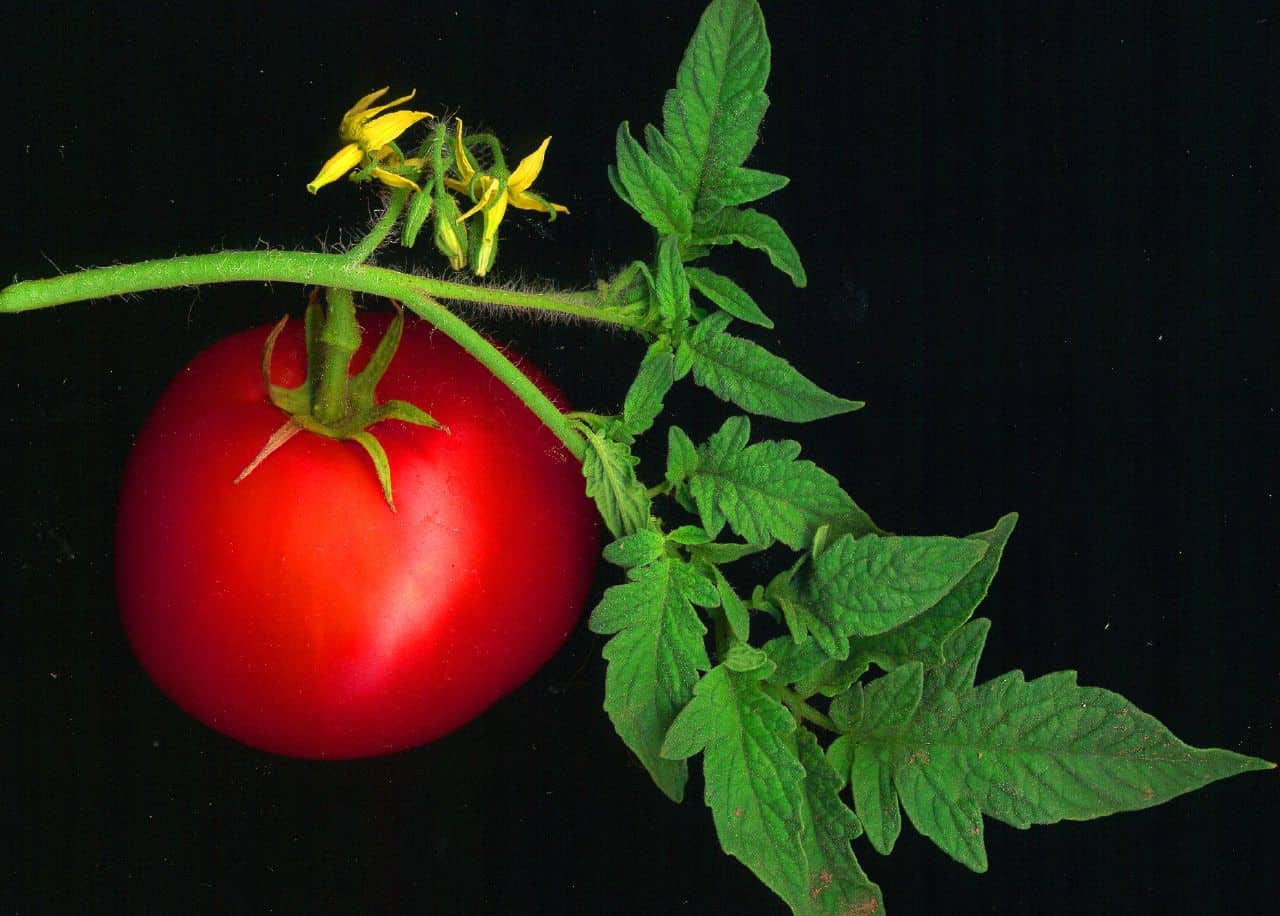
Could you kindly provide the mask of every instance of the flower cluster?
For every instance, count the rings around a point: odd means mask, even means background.
[[[438,124],[433,136],[413,156],[406,156],[395,142],[413,125],[434,117],[430,112],[406,110],[383,113],[414,98],[414,93],[377,106],[373,105],[388,91],[388,86],[362,97],[342,118],[338,134],[345,145],[327,161],[306,189],[313,194],[347,174],[355,181],[375,180],[392,188],[413,193],[401,237],[410,246],[427,218],[433,216],[433,242],[457,270],[468,266],[478,276],[486,275],[496,259],[498,229],[509,207],[544,212],[554,219],[557,213],[568,212],[567,207],[547,201],[530,189],[541,170],[551,137],[547,137],[534,152],[522,159],[514,170],[508,170],[495,137],[476,134],[464,140],[463,123],[457,118],[451,145],[446,146],[447,125]],[[491,151],[492,165],[482,169],[470,147],[483,145]],[[465,221],[479,213],[483,224],[479,232],[467,233]],[[449,192],[464,195],[472,205],[463,213]]]

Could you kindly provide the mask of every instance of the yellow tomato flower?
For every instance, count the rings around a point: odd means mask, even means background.
[[[305,187],[313,195],[320,188],[339,179],[346,173],[364,163],[377,163],[369,174],[391,187],[418,189],[413,181],[383,167],[383,163],[393,168],[404,164],[391,143],[415,123],[432,116],[429,112],[405,110],[379,116],[382,112],[412,99],[416,92],[381,105],[372,105],[387,92],[388,86],[363,97],[345,113],[340,124],[339,135],[346,145],[327,161],[313,181]],[[420,164],[421,160],[407,160],[410,165]]]
[[[490,174],[477,174],[462,143],[463,123],[458,118],[455,139],[455,165],[461,179],[446,178],[445,182],[451,189],[471,195],[476,205],[459,217],[464,220],[479,211],[483,211],[483,228],[477,261],[472,267],[477,276],[484,276],[492,265],[498,228],[509,205],[521,209],[551,213],[568,212],[568,207],[545,201],[530,192],[530,187],[541,171],[551,136],[547,137],[533,153],[524,158],[504,182]]]

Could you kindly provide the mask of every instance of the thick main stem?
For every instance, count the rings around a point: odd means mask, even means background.
[[[230,282],[289,282],[342,288],[397,299],[415,292],[439,299],[488,303],[512,308],[557,313],[632,328],[635,323],[622,313],[598,307],[596,293],[528,293],[419,277],[391,270],[352,262],[348,254],[333,255],[307,252],[264,251],[256,252],[221,252],[89,269],[51,278],[20,282],[0,290],[0,313],[15,313],[86,300],[161,289]]]
[[[573,296],[518,293],[424,279],[390,270],[351,263],[344,255],[273,252],[229,252],[91,269],[54,278],[17,283],[0,291],[0,313],[17,313],[83,300],[167,288],[223,282],[276,281],[333,287],[398,300],[435,325],[491,371],[537,415],[580,462],[585,454],[585,443],[552,402],[489,341],[432,298],[432,293],[448,298],[495,302],[515,307],[583,314],[627,325],[619,316],[607,316],[601,309],[572,303]]]

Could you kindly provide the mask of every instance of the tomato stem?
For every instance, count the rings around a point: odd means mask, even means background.
[[[331,425],[346,419],[351,406],[348,394],[350,362],[360,346],[360,329],[356,320],[354,300],[349,290],[331,287],[325,290],[327,307],[318,335],[318,352],[308,354],[308,373],[311,378],[311,413],[320,422]]]
[[[403,301],[409,295],[417,293],[443,300],[483,303],[522,310],[551,312],[640,331],[639,323],[622,308],[603,307],[597,291],[534,293],[427,278],[365,264],[353,264],[349,254],[281,251],[252,252],[223,252],[87,269],[51,278],[18,282],[0,290],[0,313],[17,313],[79,301],[161,289],[230,282],[286,282],[337,287]]]
[[[410,193],[410,189],[397,189],[392,194],[384,211],[366,236],[355,246],[346,252],[345,259],[354,264],[364,263],[380,246],[394,227],[404,207]]]
[[[582,437],[555,404],[493,344],[438,302],[421,293],[412,293],[404,298],[404,304],[412,311],[431,323],[476,359],[513,392],[557,437],[579,463],[585,458],[586,447]]]
[[[639,331],[632,318],[620,310],[600,307],[598,293],[528,293],[419,277],[388,269],[352,263],[348,255],[279,251],[225,252],[89,269],[56,277],[16,283],[0,291],[0,313],[17,313],[83,300],[175,287],[226,282],[289,282],[338,288],[398,300],[442,331],[485,366],[529,407],[580,462],[586,453],[584,441],[545,394],[490,342],[442,305],[438,299],[491,303],[521,309],[548,311],[609,323]]]

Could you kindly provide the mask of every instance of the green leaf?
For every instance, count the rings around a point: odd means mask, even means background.
[[[650,501],[645,488],[636,477],[635,466],[638,461],[626,444],[606,439],[589,429],[584,431],[584,437],[588,445],[583,461],[583,473],[586,480],[586,491],[594,500],[610,532],[617,538],[639,530],[647,526]]]
[[[674,382],[674,357],[664,342],[657,342],[648,349],[637,374],[625,397],[622,415],[622,426],[628,435],[637,436],[647,431],[663,408],[663,401]]]
[[[812,733],[801,728],[796,734],[798,757],[806,772],[801,813],[801,836],[808,872],[808,881],[787,900],[796,913],[817,916],[829,914],[877,914],[885,912],[880,888],[869,879],[858,863],[850,844],[863,831],[860,823],[838,795],[847,778],[831,766]]]
[[[846,734],[854,729],[863,721],[865,713],[864,690],[861,683],[856,683],[830,701],[829,710],[829,715],[838,730]]]
[[[680,802],[688,773],[685,763],[660,757],[663,739],[680,709],[690,701],[699,672],[710,668],[704,641],[706,629],[692,604],[712,605],[719,599],[713,585],[683,562],[665,557],[629,571],[630,582],[609,588],[591,615],[589,626],[594,633],[615,634],[602,651],[608,664],[604,707],[620,736],[646,767],[657,785],[671,798]]]
[[[690,299],[690,287],[680,255],[679,244],[675,236],[665,236],[658,249],[655,288],[658,305],[658,311],[673,334],[680,334],[688,323],[692,307]]]
[[[988,549],[982,541],[943,537],[879,537],[871,534],[858,539],[846,534],[813,558],[809,568],[801,573],[794,596],[795,611],[826,653],[837,660],[850,657],[850,636],[875,636],[907,622],[936,604],[974,567]]]
[[[748,556],[753,555],[767,549],[765,545],[734,543],[717,543],[700,544],[695,546],[691,553],[695,556],[708,562],[719,565],[733,562]]]
[[[928,669],[928,675],[925,680],[925,701],[932,702],[937,692],[944,690],[960,693],[972,688],[975,682],[977,668],[992,622],[985,618],[974,618],[961,627],[945,641],[943,649],[944,660],[937,666]]]
[[[688,200],[692,202],[694,194],[685,191],[682,186],[684,182],[682,175],[683,169],[680,155],[662,133],[653,124],[646,124],[644,129],[645,143],[651,158],[673,179],[673,183],[680,187]]]
[[[902,820],[900,804],[892,780],[893,769],[887,752],[878,745],[857,746],[854,752],[849,776],[855,808],[868,840],[876,851],[883,855],[891,853],[901,832]]]
[[[711,195],[722,207],[734,206],[755,201],[774,193],[789,184],[790,179],[785,176],[751,168],[730,167],[717,175]]]
[[[740,672],[754,671],[770,663],[767,655],[762,651],[742,642],[731,644],[723,658],[723,665],[731,671]]]
[[[786,233],[774,218],[755,210],[727,207],[706,220],[696,223],[693,228],[692,243],[699,245],[727,245],[735,242],[749,248],[764,251],[773,266],[787,275],[796,287],[803,288],[807,283],[807,277],[795,247]]]
[[[687,484],[706,530],[714,537],[727,523],[734,532],[750,543],[764,544],[776,539],[799,551],[813,540],[817,528],[832,518],[859,509],[834,478],[808,460],[796,460],[801,448],[794,440],[766,441],[747,446],[751,422],[745,417],[732,417],[700,448],[696,469],[689,475]]]
[[[897,723],[892,715],[878,725],[864,723],[854,732],[855,760],[866,749],[888,761],[899,798],[914,826],[951,856],[975,871],[987,870],[982,813],[1019,828],[1065,820],[1083,820],[1153,806],[1214,781],[1248,771],[1270,768],[1270,763],[1224,750],[1192,748],[1177,739],[1163,725],[1118,694],[1098,688],[1077,686],[1075,672],[1058,672],[1027,682],[1017,670],[976,687],[953,690],[970,679],[986,628],[975,620],[943,648],[961,664],[924,674],[923,701],[910,721]],[[891,676],[917,677],[922,667],[917,662],[896,670]]]
[[[705,800],[711,811],[723,849],[743,862],[777,894],[786,900],[794,888],[807,886],[808,870],[800,840],[804,802],[803,789],[805,771],[797,758],[794,741],[795,720],[785,707],[761,688],[758,678],[766,669],[738,673],[719,665],[704,676],[694,689],[694,697],[672,723],[661,751],[664,757],[680,761],[704,750]]]
[[[771,682],[784,685],[794,685],[794,689],[804,698],[817,693],[830,696],[842,695],[869,667],[863,659],[851,657],[845,660],[832,659],[813,638],[798,643],[790,636],[782,636],[769,641],[764,647],[777,667]]]
[[[668,431],[668,454],[666,478],[672,485],[678,487],[696,470],[698,459],[696,447],[686,434],[677,426],[671,426]]]
[[[625,193],[619,195],[662,235],[687,236],[691,230],[692,218],[689,200],[673,182],[668,173],[655,163],[630,133],[629,124],[625,121],[619,126],[616,137],[616,153],[617,161],[615,174]]]
[[[873,661],[885,669],[891,669],[913,660],[919,660],[929,667],[942,663],[942,643],[967,620],[985,597],[1000,564],[1004,548],[1016,525],[1018,515],[1010,514],[1001,518],[993,529],[968,536],[967,540],[985,543],[988,548],[980,560],[952,589],[932,607],[907,623],[880,635],[851,639],[851,654]]]
[[[888,749],[873,743],[864,745],[855,741],[850,778],[856,808],[873,848],[885,856],[891,852],[901,829],[901,812],[897,795],[892,782],[893,768]],[[853,724],[859,732],[891,730],[902,727],[912,719],[920,704],[923,686],[923,666],[917,663],[897,669],[844,696],[857,696],[858,717]]]
[[[815,640],[795,641],[791,636],[781,636],[768,641],[764,648],[778,668],[772,679],[773,683],[791,684],[801,696],[808,697],[820,692],[824,696],[836,696],[844,692],[868,670],[867,661],[851,655],[846,659],[832,659]]]
[[[616,195],[626,204],[639,212],[639,209],[622,183],[619,177],[616,165],[611,163],[607,167],[607,178]]]
[[[859,409],[864,404],[834,395],[820,388],[802,375],[784,360],[752,342],[724,333],[732,317],[723,312],[716,312],[703,319],[685,341],[692,356],[692,365],[695,381],[723,399],[753,413],[794,422],[805,422]]]
[[[859,730],[882,731],[902,727],[916,714],[921,702],[924,679],[924,669],[921,663],[915,662],[896,669],[867,683],[861,690],[861,715],[858,726]]]
[[[732,635],[744,643],[749,639],[749,611],[726,578],[717,566],[710,566],[720,599],[720,605],[724,612],[726,622]]]
[[[742,164],[753,149],[768,100],[763,90],[769,74],[770,50],[762,15],[757,3],[738,0],[715,0],[706,9],[681,61],[675,88],[667,93],[663,108],[663,124],[669,152],[658,153],[680,170],[676,181],[697,213],[712,213],[722,205],[721,196],[744,182],[727,176],[726,171]]]
[[[701,527],[693,525],[684,525],[671,530],[666,536],[667,541],[684,546],[691,546],[704,544],[710,541],[710,537]]]
[[[842,536],[847,534],[857,538],[869,534],[884,536],[891,534],[875,524],[867,513],[855,504],[844,512],[829,518],[822,536],[822,547],[834,542]],[[821,550],[815,537],[815,550]]]
[[[705,268],[687,267],[686,272],[691,285],[715,305],[739,320],[767,328],[773,328],[774,324],[762,311],[750,295],[732,280]]]
[[[665,540],[663,536],[657,532],[647,529],[642,529],[611,542],[604,548],[603,555],[608,562],[627,568],[647,564],[663,555]]]

